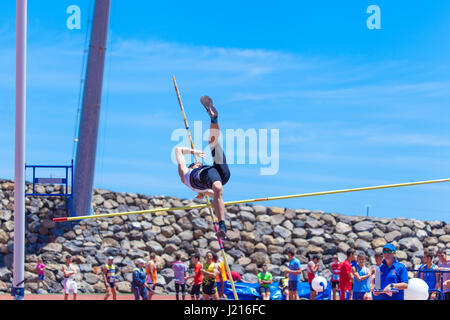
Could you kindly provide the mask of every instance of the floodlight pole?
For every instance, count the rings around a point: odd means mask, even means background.
[[[92,192],[93,188],[98,134],[100,115],[105,56],[109,21],[110,5],[110,0],[96,0],[94,14],[90,44],[88,62],[86,72],[86,78],[84,86],[83,101],[78,140],[75,164],[75,168],[73,186],[73,193],[72,212],[77,216],[92,214]]]
[[[13,256],[13,275],[12,294],[15,300],[24,300],[24,272],[25,250],[25,161],[26,107],[26,79],[27,37],[27,0],[16,0],[16,56],[15,121],[15,155],[14,198],[14,233]]]

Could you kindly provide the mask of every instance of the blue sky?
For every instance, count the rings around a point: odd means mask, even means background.
[[[208,118],[199,102],[200,95],[209,94],[219,109],[222,129],[280,129],[280,163],[277,175],[263,176],[259,174],[262,165],[231,165],[232,178],[225,188],[225,201],[450,177],[450,89],[450,45],[448,39],[450,27],[450,2],[436,0],[432,6],[423,1],[354,1],[342,5],[333,1],[274,1],[180,2],[157,3],[140,1],[138,6],[122,1],[112,1],[96,171],[95,187],[120,191],[191,198],[194,194],[179,182],[176,167],[170,159],[172,149],[178,143],[170,140],[173,130],[184,127],[171,80],[172,75],[176,76],[189,122],[202,121],[205,128],[208,124]],[[79,94],[83,51],[91,0],[29,2],[28,94],[27,117],[27,164],[67,164],[71,160]],[[350,215],[365,215],[365,204],[371,204],[370,214],[379,217],[404,217],[432,220],[449,220],[449,184],[433,185],[272,202],[263,204],[335,212]],[[15,1],[1,1],[0,6],[0,108],[2,123],[0,130],[0,177],[12,179],[14,174],[14,99]],[[68,30],[66,8],[74,4],[81,6],[82,30]],[[373,3],[381,8],[381,30],[368,30],[366,8]]]

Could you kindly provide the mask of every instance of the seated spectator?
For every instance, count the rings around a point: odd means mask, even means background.
[[[262,270],[257,276],[258,282],[260,286],[259,290],[262,297],[262,300],[270,300],[270,287],[269,287],[273,280],[272,273],[268,272],[268,268],[266,264],[264,264],[262,268]]]

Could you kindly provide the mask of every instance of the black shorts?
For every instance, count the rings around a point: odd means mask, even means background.
[[[270,288],[268,287],[262,287],[262,286],[259,288],[260,294],[266,293],[270,293]]]
[[[208,188],[212,188],[213,182],[220,181],[224,185],[227,183],[231,176],[229,168],[227,164],[225,154],[218,143],[212,150],[212,156],[214,160],[214,164],[211,166],[201,171],[199,178],[202,184],[206,185]]]
[[[215,282],[211,282],[206,284],[204,283],[202,284],[202,288],[203,294],[209,295],[213,295],[217,292],[216,289],[216,284]]]
[[[338,287],[339,282],[333,281],[331,283],[331,288],[334,289]]]
[[[200,295],[201,284],[196,284],[192,285],[192,286],[190,294],[191,296],[195,296],[199,297]]]
[[[110,288],[115,288],[116,287],[116,283],[114,282],[110,282],[108,281],[107,283]]]

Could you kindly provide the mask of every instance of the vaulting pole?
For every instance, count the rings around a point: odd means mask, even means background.
[[[176,81],[173,75],[173,82],[177,96],[186,129],[191,145],[191,149],[194,149],[194,146],[187,119],[182,102],[181,98]],[[235,300],[239,300],[237,295],[229,266],[223,245],[222,240],[218,237],[217,237],[220,248],[226,269],[232,288]],[[217,224],[211,203],[208,195],[205,195],[206,200],[213,223],[215,232],[219,231],[218,230]],[[195,154],[194,155],[195,162],[197,162],[197,158]]]
[[[391,188],[412,186],[429,184],[450,182],[450,178],[443,179],[422,181],[405,183],[385,185],[347,189],[327,191],[281,196],[241,200],[224,202],[225,206],[238,204],[278,200],[326,195],[330,194],[334,194],[354,192]],[[153,213],[165,211],[188,210],[195,209],[199,209],[211,206],[210,204],[198,204],[198,205],[175,207],[158,208],[139,211],[134,211],[119,213],[101,214],[90,216],[68,217],[54,218],[53,220],[56,222],[72,221],[76,220],[100,218],[107,218],[116,216],[120,216],[140,214]]]
[[[26,115],[26,88],[27,32],[27,0],[16,0],[16,69],[15,124],[15,156],[14,201],[14,233],[13,256],[13,275],[12,294],[15,300],[24,300],[24,272],[25,250],[25,155]]]

